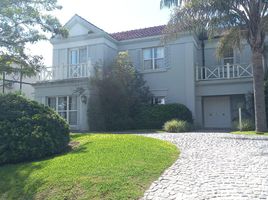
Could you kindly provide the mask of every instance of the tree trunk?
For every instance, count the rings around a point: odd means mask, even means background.
[[[264,88],[264,74],[262,58],[263,54],[262,55],[262,50],[257,48],[252,48],[253,53],[252,57],[253,67],[253,77],[254,97],[255,119],[256,131],[257,132],[264,132],[267,130],[266,117],[265,103]]]

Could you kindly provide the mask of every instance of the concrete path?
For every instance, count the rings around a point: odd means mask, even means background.
[[[241,200],[268,199],[268,137],[262,136],[246,136],[234,135],[226,133],[178,133],[176,134],[163,133],[159,134],[146,134],[145,136],[157,138],[169,141],[177,145],[181,152],[179,159],[168,169],[164,172],[160,178],[151,185],[144,195],[143,200],[168,200],[172,199],[181,200],[201,200],[210,199],[233,200],[237,199]]]

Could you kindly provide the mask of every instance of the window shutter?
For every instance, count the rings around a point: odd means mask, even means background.
[[[143,64],[142,59],[143,59],[142,56],[142,49],[137,49],[136,52],[137,56],[136,54],[137,57],[136,62],[136,66],[139,71],[141,71],[143,69],[143,65],[142,62]]]
[[[169,46],[165,46],[164,49],[164,57],[165,67],[168,68],[170,67],[170,47]]]

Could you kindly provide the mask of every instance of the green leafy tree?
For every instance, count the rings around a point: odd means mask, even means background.
[[[177,37],[179,32],[188,31],[203,35],[205,32],[210,39],[217,34],[221,36],[218,47],[218,55],[222,57],[224,50],[231,48],[241,48],[241,43],[244,38],[247,41],[251,48],[252,52],[253,76],[255,117],[256,129],[257,132],[263,132],[267,130],[264,91],[264,78],[263,59],[265,48],[265,37],[268,30],[268,3],[265,3],[264,0],[161,0],[160,3],[161,7],[166,6],[170,7],[175,5],[175,7],[167,27],[167,36],[169,37],[173,36]]]
[[[90,83],[92,89],[91,93],[91,97],[89,101],[89,126],[91,130],[119,130],[135,128],[134,119],[138,112],[141,105],[144,104],[148,104],[151,98],[151,94],[142,76],[135,68],[129,58],[128,53],[119,53],[119,54],[113,64],[103,70],[97,70],[91,79]]]
[[[35,74],[39,69],[43,67],[42,58],[41,56],[31,55],[27,52],[25,48],[27,44],[33,44],[41,40],[45,40],[54,35],[58,34],[63,36],[67,36],[67,31],[63,29],[60,23],[56,18],[49,14],[49,13],[54,10],[62,8],[57,5],[57,0],[1,0],[0,3],[0,72],[12,73],[16,70],[14,66],[19,66],[24,75],[31,76]]]

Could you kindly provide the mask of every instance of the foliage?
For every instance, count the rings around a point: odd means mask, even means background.
[[[36,102],[28,100],[21,96],[14,94],[9,94],[5,95],[0,95],[0,164],[7,163],[14,163],[23,161],[36,159],[61,152],[65,150],[69,141],[69,128],[66,122],[57,114],[51,109]]]
[[[142,75],[135,68],[129,58],[127,53],[120,53],[112,65],[101,71],[97,67],[94,77],[91,78],[90,84],[92,88],[91,97],[89,101],[88,117],[90,130],[94,131],[99,130],[121,130],[134,128],[134,116],[136,116],[140,106],[149,102],[151,98],[151,94],[143,79]]]
[[[71,143],[78,145],[72,151],[66,154],[42,161],[26,163],[14,165],[8,165],[0,167],[0,199],[103,199],[139,199],[154,180],[158,178],[164,170],[170,166],[177,158],[179,153],[177,147],[165,141],[140,136],[130,135],[124,135],[98,134],[94,135],[84,134],[74,134]]]
[[[190,131],[191,127],[191,125],[186,121],[173,119],[173,120],[168,121],[164,124],[163,128],[165,131],[174,133],[181,132],[185,132]]]
[[[175,119],[187,121],[187,122],[192,123],[193,121],[191,111],[185,106],[181,104],[168,104],[164,105],[145,105],[141,107],[136,117],[136,127],[134,128],[141,129],[161,129],[164,123],[169,120]]]
[[[241,131],[251,131],[255,130],[255,125],[252,119],[242,119],[241,124]],[[238,121],[237,122],[236,120],[235,125],[236,130],[240,130],[240,125]]]
[[[60,9],[61,7],[57,5],[57,0],[45,0],[41,1],[31,0],[1,0],[0,3],[0,72],[4,72],[11,73],[17,70],[16,66],[19,66],[23,74],[29,76],[34,75],[43,65],[41,56],[33,56],[26,52],[25,48],[27,44],[31,44],[50,38],[51,34],[47,33],[57,34],[67,36],[67,32],[61,26],[59,22],[56,18],[49,14],[52,11],[56,9]]]
[[[207,37],[212,38],[219,35],[218,55],[222,56],[225,51],[231,48],[241,48],[242,40],[246,40],[250,46],[252,51],[254,97],[256,129],[257,132],[262,132],[267,129],[266,116],[265,110],[263,108],[265,108],[263,78],[264,80],[263,66],[262,59],[264,54],[265,48],[264,48],[266,33],[268,30],[268,3],[266,3],[262,0],[234,0],[230,1],[216,0],[161,0],[161,5],[169,6],[176,5],[173,12],[166,29],[166,39],[176,37],[181,33],[188,31],[196,33],[202,41]]]

